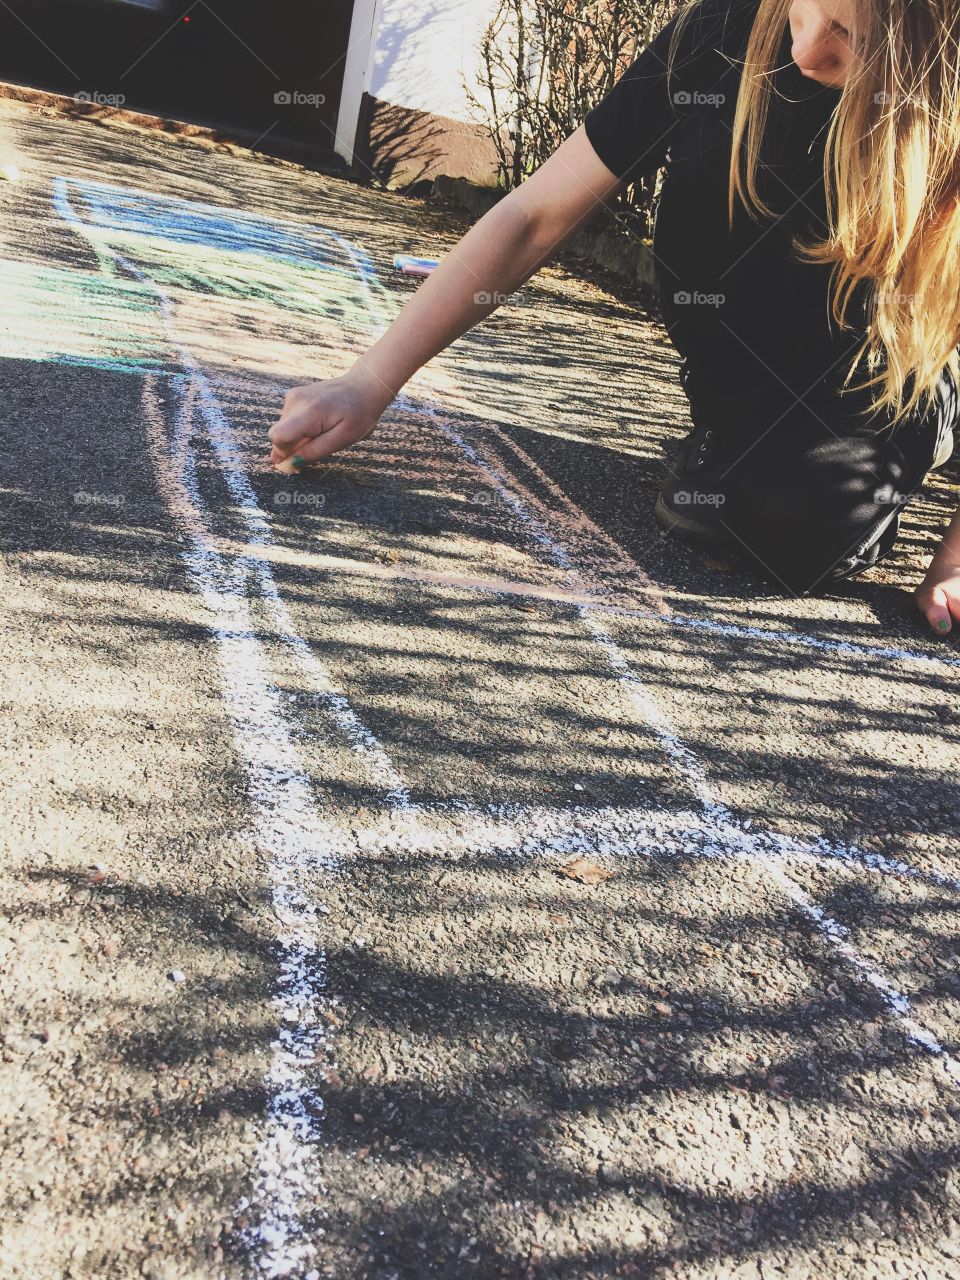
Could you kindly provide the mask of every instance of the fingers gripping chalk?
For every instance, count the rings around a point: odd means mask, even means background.
[[[269,463],[284,474],[293,474],[364,438],[373,431],[383,411],[386,401],[382,383],[361,373],[350,372],[337,378],[291,389],[286,396],[281,414],[268,433],[270,444]]]

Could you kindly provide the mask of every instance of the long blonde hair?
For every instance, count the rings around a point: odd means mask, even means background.
[[[932,404],[940,375],[946,370],[960,383],[960,55],[960,0],[855,0],[850,36],[854,55],[826,135],[824,165],[828,220],[827,236],[810,244],[795,240],[797,254],[806,261],[834,264],[830,313],[837,325],[848,330],[847,311],[853,292],[865,281],[868,329],[847,374],[846,386],[860,365],[867,375],[857,388],[877,388],[870,410],[887,410],[892,423]],[[760,0],[749,37],[734,119],[729,185],[729,218],[732,225],[737,198],[754,220],[777,217],[757,193],[757,171],[772,89],[771,80],[792,0]],[[671,45],[670,66],[684,24],[701,7],[698,1],[682,11]]]

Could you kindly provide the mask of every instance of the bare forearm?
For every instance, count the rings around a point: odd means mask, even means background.
[[[507,196],[485,215],[463,237],[424,282],[374,346],[357,360],[354,369],[381,385],[385,405],[420,367],[495,309],[515,289],[530,277],[557,246],[545,240],[522,207]]]
[[[497,307],[500,302],[534,273],[599,207],[624,187],[623,181],[601,162],[581,125],[534,174],[503,199],[462,238],[397,316],[382,337],[341,376],[289,391],[279,420],[269,429],[272,465],[295,472],[369,436],[395,394],[420,367]]]

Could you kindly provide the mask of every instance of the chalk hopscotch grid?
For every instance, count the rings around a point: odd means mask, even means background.
[[[248,1236],[259,1276],[284,1276],[304,1267],[311,1248],[301,1227],[301,1204],[320,1186],[316,1156],[322,1101],[314,1097],[305,1074],[325,1036],[321,1016],[326,980],[324,953],[317,939],[316,915],[323,908],[309,899],[302,887],[318,870],[333,875],[344,851],[318,813],[312,786],[293,743],[281,695],[270,675],[251,622],[247,583],[251,577],[284,637],[328,699],[339,726],[386,792],[385,803],[402,813],[421,840],[425,819],[441,817],[438,810],[413,805],[377,739],[356,717],[309,646],[297,634],[266,562],[253,553],[228,568],[208,537],[208,512],[197,484],[195,456],[188,438],[195,406],[255,547],[270,541],[269,521],[258,505],[215,392],[189,352],[176,341],[171,298],[133,264],[117,256],[123,267],[155,289],[185,378],[174,382],[178,399],[172,469],[157,457],[172,509],[190,538],[182,557],[189,576],[211,615],[211,632],[219,651],[224,699],[247,770],[256,844],[268,855],[275,909],[282,923],[276,1004],[280,1025],[267,1082],[270,1092],[266,1132],[249,1203],[260,1217]],[[606,656],[608,666],[702,806],[696,822],[678,827],[687,835],[678,847],[685,856],[744,856],[761,862],[785,895],[880,996],[910,1041],[939,1056],[951,1078],[960,1080],[960,1069],[952,1056],[915,1020],[908,1000],[854,950],[842,925],[828,917],[783,871],[780,862],[795,857],[834,860],[879,872],[918,877],[925,875],[906,865],[819,840],[812,848],[769,833],[751,832],[714,798],[699,760],[672,730],[591,606],[577,605],[582,622]],[[600,840],[604,852],[632,855],[649,851],[652,831],[665,838],[678,816],[571,809],[577,829],[565,832],[556,815],[493,807],[479,814],[485,824],[517,823],[523,851],[564,853],[585,846],[591,824],[621,833],[616,841]],[[428,414],[459,450],[479,467],[521,520],[531,538],[565,574],[575,578],[578,570],[568,553],[516,497],[509,484],[431,405],[406,401],[406,407]],[[145,382],[145,407],[156,446],[163,447],[163,417],[151,378]],[[82,235],[82,225],[62,203],[58,210]],[[955,881],[940,876],[939,887],[954,889]],[[454,806],[461,821],[469,806]]]

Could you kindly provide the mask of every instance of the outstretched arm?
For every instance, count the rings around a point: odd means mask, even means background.
[[[294,389],[287,396],[281,417],[270,430],[271,462],[287,470],[321,459],[369,434],[393,397],[419,368],[492,311],[547,260],[624,184],[598,157],[581,125],[528,180],[500,201],[469,230],[419,288],[377,342],[341,377]]]

